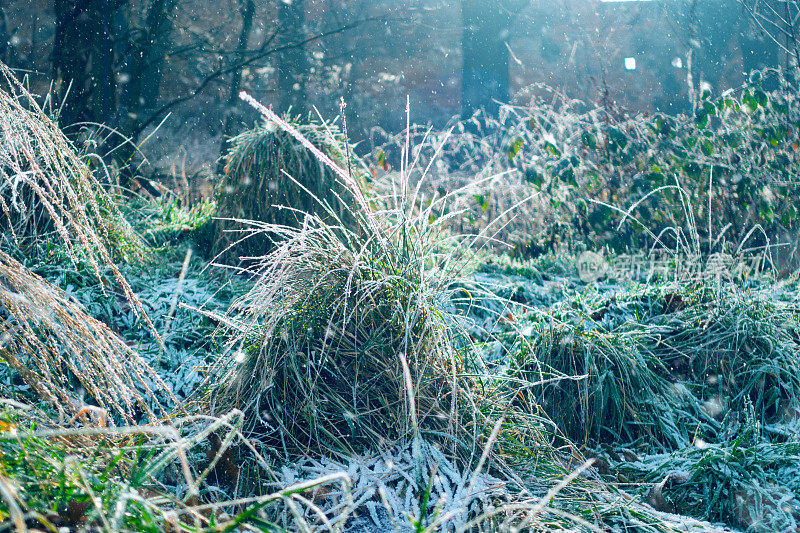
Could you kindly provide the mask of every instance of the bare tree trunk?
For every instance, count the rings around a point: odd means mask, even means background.
[[[6,64],[10,63],[10,59],[12,49],[8,27],[8,20],[5,9],[6,5],[6,0],[0,0],[0,60]]]
[[[121,128],[126,135],[134,136],[138,133],[143,113],[148,109],[155,107],[159,96],[165,52],[170,38],[169,35],[172,29],[171,17],[178,0],[151,0],[145,21],[145,27],[141,36],[132,43],[132,50],[123,70],[123,77],[126,81],[120,114],[122,122]]]
[[[114,35],[113,14],[109,0],[96,0],[97,12],[99,25],[95,37],[95,52],[96,60],[93,66],[93,81],[96,87],[96,98],[94,98],[94,117],[97,122],[108,124],[113,120],[116,110],[116,84],[114,68],[115,55],[114,50]]]
[[[224,170],[224,157],[227,150],[228,141],[233,132],[236,115],[236,108],[239,100],[238,95],[241,89],[242,81],[242,60],[247,49],[252,30],[255,11],[255,5],[253,0],[248,0],[241,6],[242,26],[237,46],[236,53],[233,60],[235,65],[240,65],[231,74],[231,88],[226,106],[226,114],[222,137],[222,141],[217,168],[217,173],[222,174]]]
[[[278,60],[278,85],[281,111],[286,111],[290,109],[293,115],[305,115],[307,111],[305,85],[305,78],[308,72],[308,61],[305,46],[292,46],[281,53]],[[283,42],[287,44],[303,42],[306,38],[305,25],[305,9],[304,0],[294,0],[290,2],[280,2],[278,19],[280,30],[284,37]]]
[[[60,121],[63,127],[80,122],[95,121],[91,102],[94,86],[89,66],[93,64],[98,23],[97,10],[92,0],[55,0],[54,7],[56,18],[56,29],[52,54],[53,76],[59,88],[58,95],[63,104],[61,110]]]
[[[463,27],[462,44],[462,118],[470,118],[479,108],[494,113],[499,107],[494,101],[506,102],[509,98],[509,51],[506,44],[508,37],[511,19],[501,5],[500,0],[462,0],[462,23]]]
[[[143,107],[148,110],[152,110],[156,108],[158,102],[163,74],[165,59],[170,46],[173,29],[171,16],[177,4],[177,0],[153,0],[146,21],[149,37],[145,53],[146,61],[144,66],[142,91]]]
[[[115,72],[115,11],[128,0],[53,0],[56,26],[51,57],[54,79],[57,83],[58,95],[63,104],[61,110],[60,123],[65,126],[83,122],[112,123],[117,107],[117,88]]]
[[[171,16],[179,0],[151,0],[145,20],[145,26],[140,36],[130,42],[130,51],[124,62],[121,70],[122,88],[117,114],[116,124],[121,136],[112,136],[111,140],[115,158],[124,169],[135,156],[135,143],[141,130],[144,118],[148,111],[156,106],[160,91],[164,58],[172,29]],[[121,176],[121,185],[126,186],[130,177],[129,172],[123,172]],[[116,21],[118,25],[129,27],[129,22],[124,19]]]

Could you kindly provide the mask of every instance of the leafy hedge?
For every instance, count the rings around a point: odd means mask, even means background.
[[[751,245],[765,245],[764,236],[773,237],[797,228],[798,154],[800,147],[800,103],[795,86],[779,71],[754,72],[745,87],[714,97],[706,90],[695,103],[693,116],[682,115],[675,117],[658,114],[628,117],[600,107],[582,112],[579,102],[565,102],[560,106],[537,103],[525,109],[510,110],[501,120],[505,125],[508,161],[532,187],[547,193],[554,207],[573,221],[573,229],[584,239],[619,250],[632,245],[652,244],[657,237],[668,247],[678,240],[699,250],[727,241],[739,244],[757,234]],[[633,223],[619,225],[629,215]],[[759,224],[763,232],[751,230]]]
[[[497,226],[499,239],[515,243],[518,255],[529,256],[565,247],[610,248],[617,251],[656,244],[673,249],[676,244],[693,252],[727,251],[732,244],[745,247],[765,246],[797,229],[800,150],[800,105],[795,84],[779,70],[753,72],[745,86],[714,97],[708,90],[698,94],[691,114],[669,116],[659,113],[630,116],[616,108],[575,101],[543,85],[530,88],[531,101],[523,106],[504,106],[497,118],[479,114],[440,133],[421,128],[411,132],[420,171],[409,177],[422,182],[421,191],[430,199],[462,189],[461,201],[449,204],[455,231],[478,232],[489,223]],[[376,147],[377,160],[392,160],[406,140],[397,135]]]

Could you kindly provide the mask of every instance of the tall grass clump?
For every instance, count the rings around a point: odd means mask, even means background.
[[[145,251],[142,242],[122,215],[114,199],[105,191],[97,177],[104,175],[104,166],[100,158],[80,157],[70,142],[5,65],[0,64],[0,78],[4,82],[0,92],[0,229],[11,234],[16,244],[23,246],[33,244],[43,235],[55,232],[72,256],[85,255],[97,269],[98,263],[110,263],[113,259],[134,260],[143,257]]]
[[[540,406],[566,436],[578,443],[586,444],[632,442],[642,439],[657,448],[673,449],[688,444],[696,433],[705,435],[715,427],[713,418],[704,413],[700,404],[684,386],[671,380],[667,363],[648,348],[650,335],[639,323],[632,322],[634,316],[641,321],[660,310],[663,296],[652,290],[634,293],[618,299],[590,293],[569,295],[565,301],[550,308],[531,312],[515,324],[509,338],[513,343],[510,373],[536,385],[527,391],[530,401]]]
[[[412,196],[395,196],[395,208],[372,212],[356,180],[317,150],[318,155],[356,199],[350,214],[356,227],[342,222],[331,208],[322,215],[305,213],[300,227],[260,223],[257,228],[276,244],[252,269],[257,278],[254,289],[236,305],[226,324],[233,340],[221,371],[221,394],[218,400],[224,408],[235,406],[245,411],[256,429],[268,439],[301,450],[320,447],[350,449],[381,442],[390,442],[410,436],[415,428],[453,429],[458,423],[455,407],[456,321],[450,310],[451,287],[462,275],[464,249],[424,210],[415,214]],[[261,112],[306,145],[312,144],[299,131],[253,101]]]
[[[796,531],[800,522],[800,501],[797,496],[800,486],[798,467],[800,463],[800,445],[795,438],[785,442],[772,440],[759,422],[757,414],[750,403],[740,411],[730,413],[723,421],[723,439],[716,443],[703,442],[669,453],[646,456],[633,462],[616,465],[624,475],[644,481],[650,486],[658,486],[673,511],[717,522],[723,522],[741,530],[757,532],[783,532]]]
[[[652,317],[647,325],[650,335],[646,349],[672,369],[671,378],[687,383],[703,403],[718,403],[723,414],[729,410],[742,412],[747,404],[752,404],[759,423],[766,424],[785,423],[800,412],[800,374],[798,370],[800,342],[797,301],[781,301],[773,296],[773,284],[763,280],[760,287],[740,288],[732,284],[722,287],[719,292],[684,294],[680,306],[671,312]]]
[[[215,224],[213,246],[214,253],[222,260],[236,262],[243,257],[260,257],[271,248],[267,234],[249,231],[246,221],[257,221],[267,224],[297,227],[302,223],[303,213],[316,213],[328,222],[340,222],[352,227],[355,222],[350,212],[354,203],[353,192],[336,178],[334,172],[318,160],[312,152],[293,137],[270,121],[243,133],[231,140],[231,148],[227,156],[224,176],[218,194],[218,218]],[[347,168],[351,176],[362,185],[361,166],[350,154],[350,147],[335,125],[310,123],[302,124],[287,118],[294,129],[340,167]]]
[[[796,302],[775,298],[770,284],[760,281],[744,288],[734,283],[722,283],[717,288],[674,285],[630,286],[623,295],[611,295],[590,291],[568,294],[562,303],[525,314],[500,337],[511,350],[510,374],[538,384],[529,390],[533,402],[539,404],[565,434],[574,440],[588,444],[635,442],[644,436],[647,450],[677,450],[698,440],[712,441],[720,437],[720,422],[727,413],[740,413],[752,405],[758,423],[769,427],[785,424],[798,414],[799,374],[797,370],[798,327]],[[572,379],[547,379],[566,375]]]
[[[115,198],[103,188],[100,177],[110,178],[99,158],[81,155],[5,65],[0,64],[0,228],[9,253],[34,262],[49,250],[48,259],[59,257],[61,252],[76,265],[88,265],[107,298],[110,284],[103,277],[104,272],[111,271],[121,294],[139,319],[143,319],[160,343],[160,338],[119,268],[118,261],[134,262],[146,258],[146,247],[122,214]],[[153,419],[160,406],[153,396],[153,389],[165,388],[158,376],[104,324],[89,317],[83,308],[60,290],[34,274],[4,252],[0,257],[2,276],[2,359],[44,400],[52,403],[60,411],[69,413],[81,410],[83,402],[93,402],[129,421],[145,413]],[[91,398],[83,399],[77,391],[82,388]]]

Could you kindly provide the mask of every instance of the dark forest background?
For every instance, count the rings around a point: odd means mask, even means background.
[[[406,95],[411,99],[411,121],[441,126],[459,114],[468,115],[479,107],[496,108],[495,100],[523,103],[537,83],[547,84],[574,98],[611,105],[628,113],[662,111],[675,114],[688,110],[690,84],[709,87],[715,95],[741,84],[750,70],[785,63],[787,55],[754,23],[747,5],[734,0],[673,0],[617,3],[592,0],[233,0],[1,0],[0,5],[0,58],[25,78],[32,89],[43,97],[49,93],[60,124],[77,140],[101,141],[98,152],[114,150],[113,159],[124,162],[137,157],[131,143],[119,147],[122,137],[141,143],[149,164],[139,167],[143,173],[215,173],[225,140],[258,120],[235,96],[243,89],[280,111],[301,115],[318,112],[328,120],[339,114],[344,99],[349,136],[367,152],[377,129],[396,132],[405,126]],[[92,124],[101,124],[117,133],[100,135]],[[625,57],[636,59],[636,70],[625,70]]]

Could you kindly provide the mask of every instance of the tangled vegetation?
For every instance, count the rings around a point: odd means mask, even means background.
[[[760,424],[785,423],[792,415],[800,385],[797,371],[798,327],[796,302],[777,302],[768,297],[767,288],[724,285],[718,293],[705,293],[685,288],[647,287],[629,290],[621,296],[593,292],[574,294],[549,309],[541,309],[519,317],[510,331],[500,337],[512,342],[508,348],[514,356],[508,372],[536,382],[549,375],[586,376],[584,380],[556,382],[530,389],[534,402],[541,405],[576,442],[634,442],[643,437],[652,450],[681,448],[699,438],[710,440],[717,436],[720,415],[729,411],[742,412],[747,402],[754,407]]]

